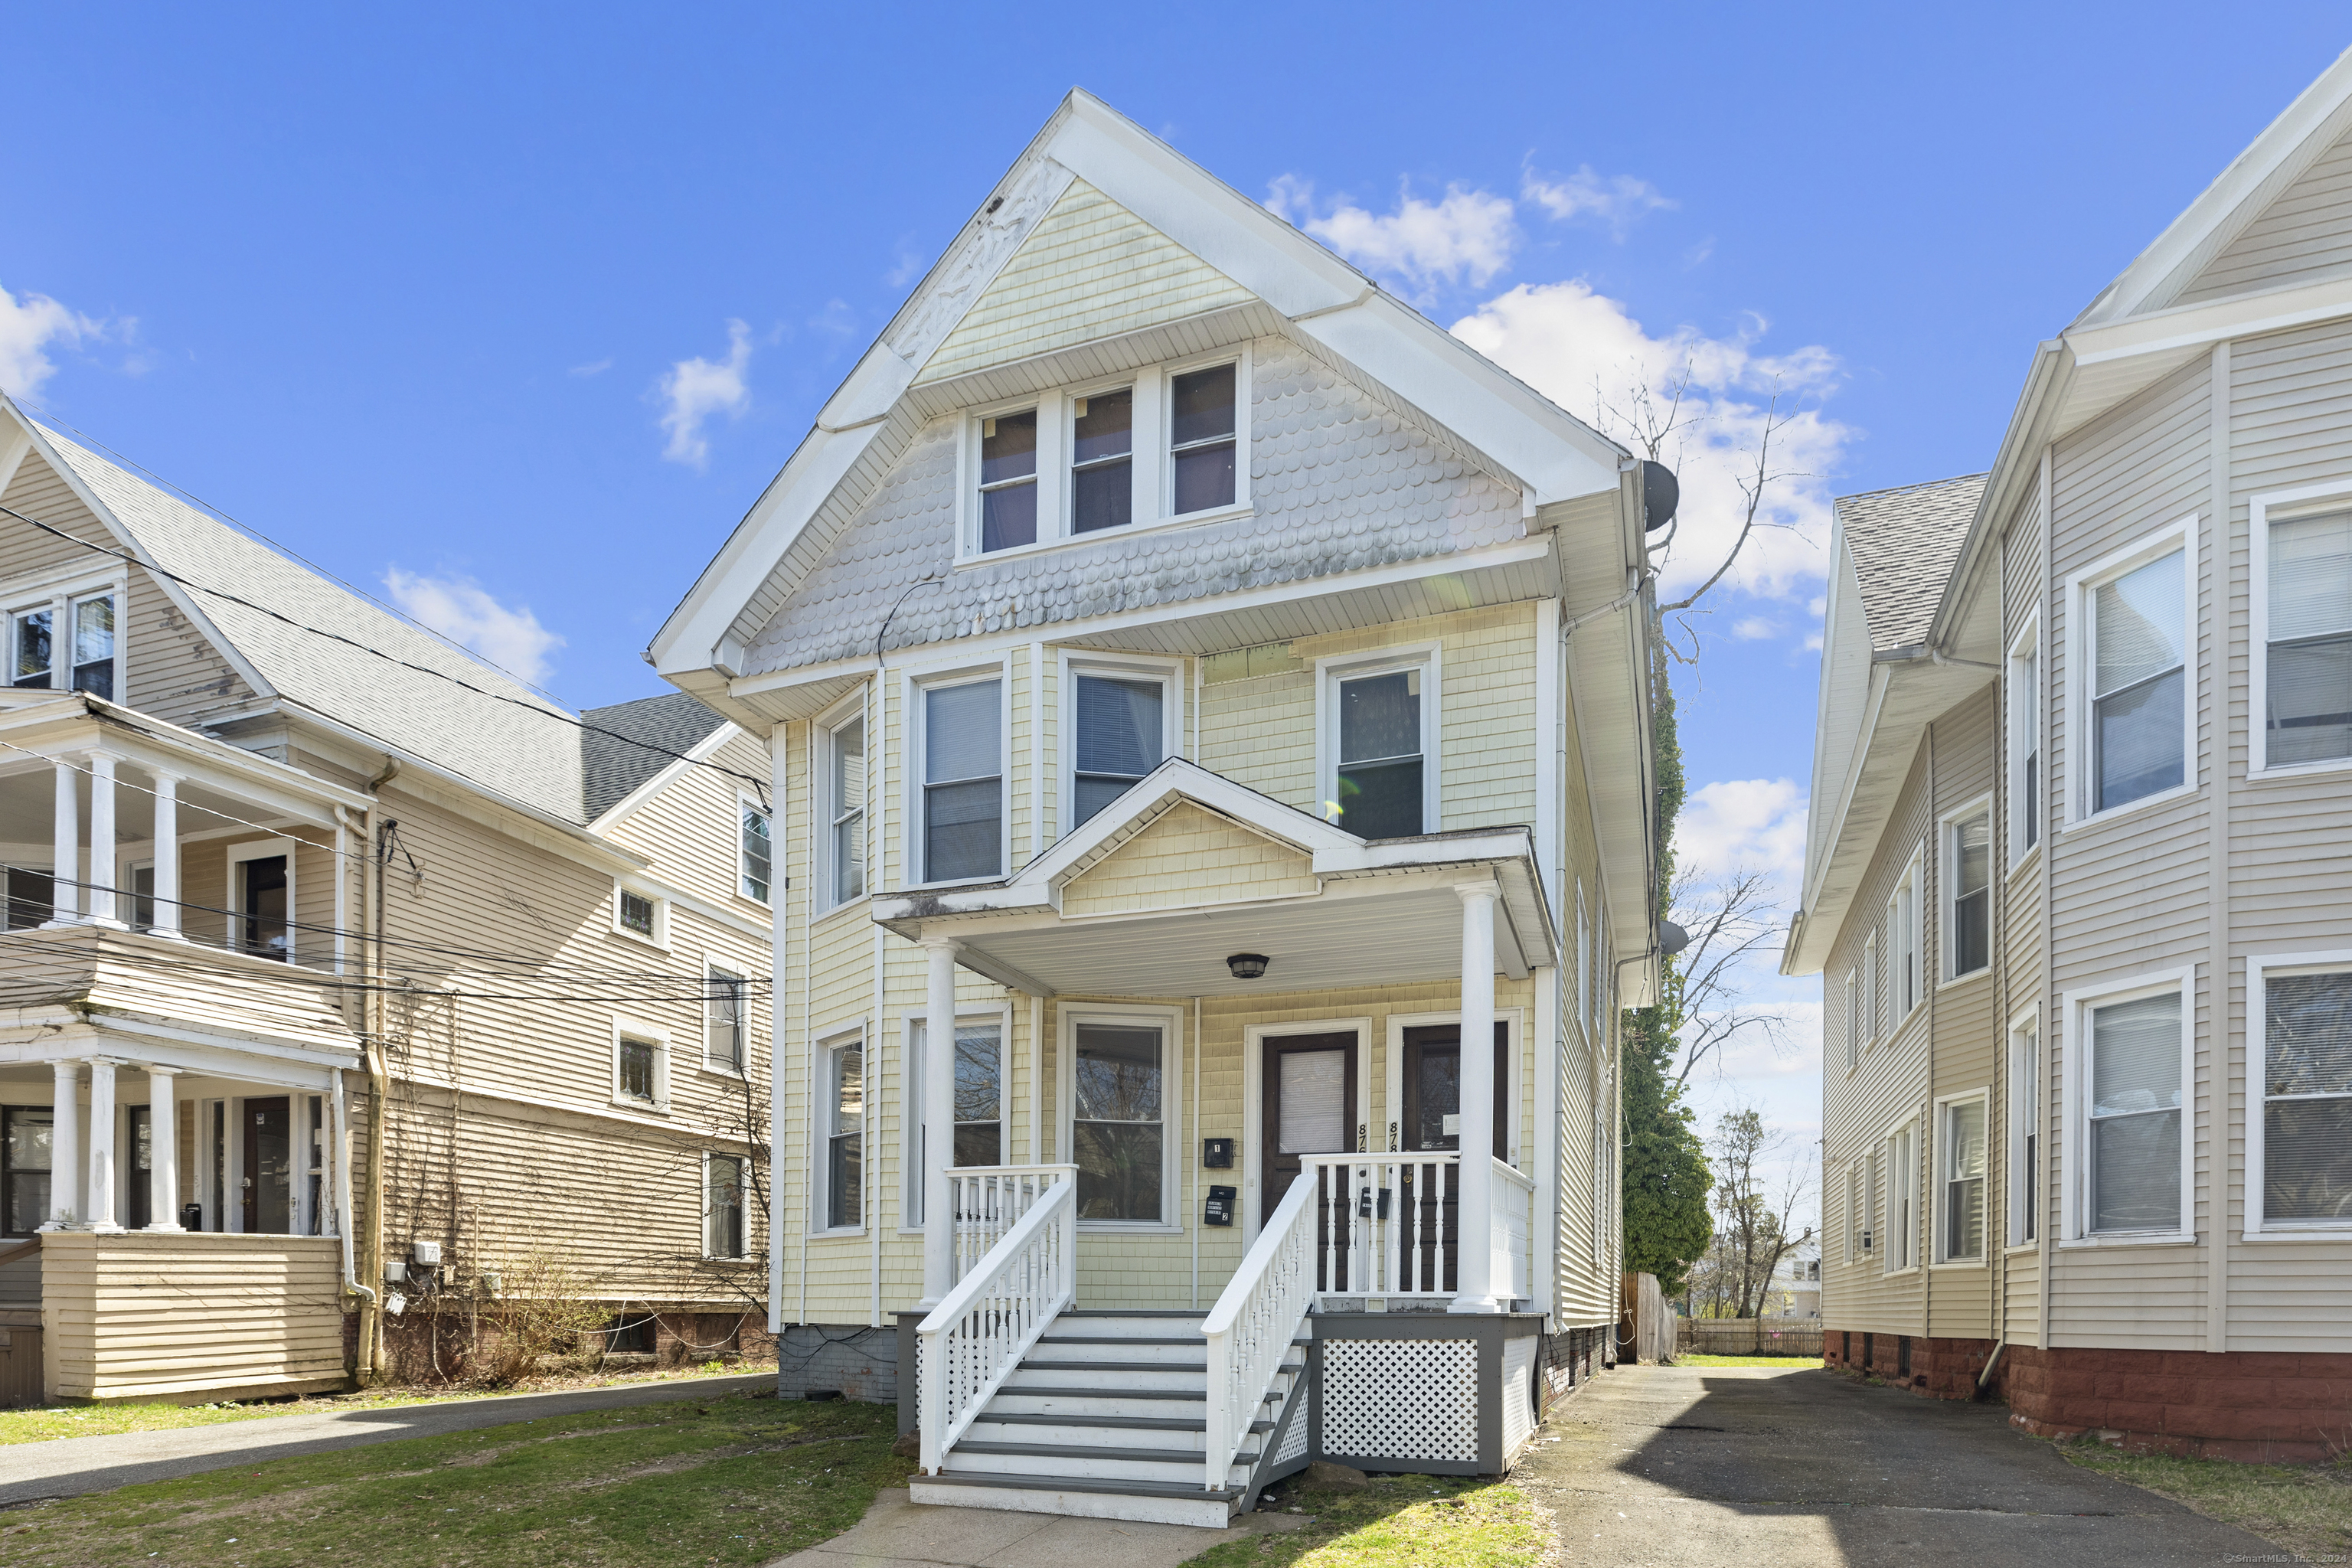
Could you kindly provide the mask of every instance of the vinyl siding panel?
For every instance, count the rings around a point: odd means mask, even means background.
[[[2352,136],[2330,146],[2202,270],[2175,303],[2188,304],[2257,289],[2342,276],[2352,269]]]

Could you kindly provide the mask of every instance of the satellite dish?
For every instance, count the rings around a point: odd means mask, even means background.
[[[1679,484],[1675,471],[1654,460],[1643,459],[1642,466],[1645,531],[1655,531],[1675,519],[1679,502]]]

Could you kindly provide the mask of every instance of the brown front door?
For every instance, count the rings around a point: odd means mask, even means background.
[[[249,1234],[290,1234],[293,1229],[291,1171],[292,1148],[289,1098],[280,1097],[244,1100],[245,1128],[243,1184],[244,1231]]]
[[[1271,1217],[1301,1172],[1303,1154],[1347,1152],[1356,1148],[1357,1036],[1349,1032],[1265,1038],[1263,1045],[1261,1176],[1264,1184],[1260,1222]],[[1345,1215],[1333,1215],[1328,1196],[1318,1200],[1318,1257],[1323,1243],[1339,1240],[1329,1227],[1345,1225]],[[1333,1290],[1346,1289],[1344,1278],[1335,1282],[1326,1277],[1319,1288]]]
[[[1402,1150],[1408,1152],[1457,1150],[1460,1146],[1461,1068],[1459,1026],[1446,1025],[1406,1028],[1402,1043]],[[1416,1244],[1401,1229],[1400,1241],[1414,1254],[1405,1260],[1405,1270],[1418,1289],[1451,1291],[1457,1289],[1458,1174],[1435,1165],[1416,1165],[1405,1173],[1419,1211]],[[1494,1156],[1507,1156],[1509,1094],[1507,1023],[1494,1025]]]

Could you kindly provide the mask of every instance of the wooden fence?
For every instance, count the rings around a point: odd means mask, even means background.
[[[1786,1319],[1681,1319],[1676,1346],[1680,1352],[1701,1354],[1821,1356],[1823,1352],[1823,1331],[1819,1320]]]

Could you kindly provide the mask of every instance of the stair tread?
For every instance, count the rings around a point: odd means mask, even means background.
[[[1057,1318],[1185,1318],[1206,1319],[1206,1310],[1147,1309],[1066,1309]]]
[[[1241,1488],[1207,1489],[1183,1482],[1162,1482],[1141,1480],[1107,1480],[1052,1476],[977,1472],[958,1474],[953,1472],[911,1478],[914,1485],[943,1484],[973,1487],[995,1487],[1023,1490],[1076,1491],[1109,1495],[1145,1496],[1189,1500],[1231,1502],[1244,1494]]]
[[[1091,1344],[1140,1346],[1150,1345],[1205,1345],[1205,1337],[1201,1335],[1169,1337],[1125,1336],[1090,1336],[1046,1334],[1039,1336],[1038,1344]]]
[[[1206,1431],[1206,1420],[1180,1417],[1068,1415],[1020,1412],[999,1413],[983,1410],[977,1423],[1101,1427],[1159,1430]],[[1253,1435],[1272,1429],[1273,1421],[1255,1418],[1247,1425]]]
[[[1206,1373],[1206,1363],[1124,1360],[1064,1360],[1025,1359],[1020,1363],[1020,1370],[1091,1371],[1096,1370],[1109,1372],[1141,1371]]]
[[[950,1462],[959,1453],[1064,1458],[1094,1458],[1132,1461],[1183,1463],[1199,1466],[1204,1458],[1200,1450],[1113,1447],[1083,1445],[1031,1444],[963,1439],[955,1445],[949,1454]],[[1234,1464],[1253,1465],[1260,1457],[1258,1450],[1244,1450],[1235,1453]]]
[[[1015,1384],[1007,1383],[997,1390],[999,1396],[1045,1397],[1130,1398],[1149,1400],[1205,1403],[1206,1390],[1150,1389]]]

